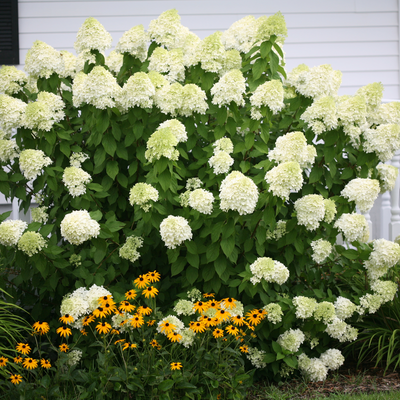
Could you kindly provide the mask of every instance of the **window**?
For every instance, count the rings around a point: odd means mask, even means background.
[[[18,0],[1,0],[0,3],[0,65],[6,64],[9,65],[19,65],[19,49],[18,26]]]

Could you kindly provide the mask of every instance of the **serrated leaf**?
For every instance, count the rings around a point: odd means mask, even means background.
[[[114,180],[119,171],[119,169],[118,162],[114,160],[110,161],[108,161],[106,165],[106,170],[107,174],[110,178]]]
[[[235,246],[235,239],[232,235],[224,239],[222,239],[221,243],[221,247],[224,253],[228,258]]]

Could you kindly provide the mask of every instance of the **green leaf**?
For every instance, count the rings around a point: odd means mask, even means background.
[[[296,369],[297,367],[297,361],[296,357],[292,356],[287,356],[282,360],[290,367]]]
[[[171,276],[175,276],[180,274],[184,269],[187,263],[187,261],[185,258],[181,257],[179,257],[171,266]]]
[[[345,250],[341,255],[348,259],[354,260],[355,259],[359,258],[359,252],[353,249],[347,249],[349,250]]]
[[[108,114],[106,110],[102,110],[95,116],[97,117],[96,122],[96,129],[99,134],[103,134],[107,129],[109,126],[109,118]]]
[[[189,266],[186,271],[186,278],[192,286],[197,279],[198,277],[198,269],[193,267],[194,266]]]
[[[95,210],[97,211],[93,211],[89,212],[91,218],[95,220],[96,221],[100,221],[102,217],[102,212],[99,210]]]
[[[198,268],[199,266],[199,258],[198,254],[195,254],[187,253],[186,257],[189,264],[195,268]]]
[[[269,363],[271,363],[275,361],[276,359],[276,355],[272,353],[268,353],[264,355],[263,361],[268,364]]]
[[[206,254],[206,258],[208,262],[212,262],[214,261],[218,258],[220,250],[220,246],[218,242],[215,242],[208,246],[207,247]]]
[[[267,60],[260,58],[254,64],[252,68],[253,76],[254,80],[256,80],[261,77],[262,73],[266,71],[267,65],[268,65]]]
[[[260,53],[262,58],[266,58],[269,53],[270,53],[272,46],[272,42],[270,41],[265,41],[267,42],[263,42],[260,47]]]
[[[103,136],[102,143],[105,150],[110,156],[114,156],[115,152],[117,148],[117,144],[112,134],[111,133],[107,133],[107,134]]]
[[[221,247],[224,253],[228,258],[230,254],[231,254],[235,246],[235,239],[232,235],[227,238],[221,240]]]
[[[272,74],[273,75],[276,73],[279,65],[279,57],[275,52],[271,52],[270,55],[270,66]]]
[[[114,160],[112,161],[107,162],[106,166],[106,170],[107,174],[110,178],[114,180],[119,171],[119,169],[118,162]]]

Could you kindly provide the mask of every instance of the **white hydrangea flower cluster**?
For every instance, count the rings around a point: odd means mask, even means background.
[[[380,125],[374,129],[369,129],[365,130],[363,134],[365,139],[364,147],[364,151],[368,153],[375,152],[381,162],[385,162],[393,158],[394,154],[400,147],[400,125],[396,124],[383,124],[385,125]]]
[[[196,178],[189,178],[186,183],[186,190],[194,190],[200,188],[203,184],[203,183],[199,178],[195,177]]]
[[[341,320],[344,320],[349,318],[356,312],[357,308],[357,306],[348,299],[341,296],[338,296],[334,304],[336,316]]]
[[[78,73],[79,72],[83,72],[86,63],[87,61],[89,65],[92,64],[96,64],[96,56],[89,50],[85,50],[80,53],[79,54],[76,59],[75,74],[74,79]],[[102,55],[105,56],[104,52],[101,52]]]
[[[292,299],[293,304],[296,308],[296,317],[299,318],[304,319],[312,317],[317,305],[317,301],[313,298],[311,298],[303,296],[297,296]]]
[[[302,188],[303,182],[302,170],[299,163],[295,161],[288,162],[284,162],[275,167],[266,173],[265,178],[266,182],[270,185],[269,189],[273,194],[274,196],[282,198],[284,200],[288,199],[291,191],[298,192]]]
[[[0,129],[3,129],[7,134],[11,134],[11,129],[20,127],[23,115],[24,115],[27,104],[20,100],[4,94],[0,94]]]
[[[28,150],[24,150],[20,153],[19,162],[20,169],[23,174],[27,180],[32,180],[36,179],[38,175],[42,172],[43,168],[52,164],[52,160],[48,157],[47,158],[42,150],[26,149]]]
[[[290,274],[288,269],[280,262],[272,259],[268,257],[258,257],[255,262],[250,265],[250,269],[253,275],[250,279],[251,283],[254,285],[258,283],[263,279],[268,282],[272,282],[276,283],[280,285],[284,284],[287,280]]]
[[[278,12],[268,17],[266,16],[262,16],[257,19],[257,41],[267,41],[273,35],[277,36],[276,42],[283,44],[287,36],[287,29],[284,17],[281,12]]]
[[[251,15],[249,15],[233,23],[227,30],[222,33],[221,40],[223,44],[227,50],[234,49],[240,52],[244,53],[248,53],[254,45],[256,41],[257,33],[257,21],[255,17]]]
[[[377,125],[384,124],[400,124],[400,102],[395,101],[390,103],[381,104],[374,114],[373,113],[368,116],[369,122]],[[1,70],[0,73],[1,75]]]
[[[320,134],[328,130],[331,130],[336,128],[338,124],[338,119],[335,99],[331,96],[322,96],[314,101],[306,110],[301,116],[301,119],[305,121],[311,128],[316,135]]]
[[[20,220],[6,220],[0,223],[0,244],[7,246],[16,246],[21,237],[23,233],[27,228],[27,222]]]
[[[349,242],[357,241],[364,242],[368,242],[370,233],[368,224],[364,215],[354,213],[350,214],[346,213],[341,215],[334,225],[334,228],[337,228],[344,235],[344,239]]]
[[[140,254],[137,250],[137,249],[142,247],[143,245],[143,239],[140,237],[132,235],[126,239],[126,241],[123,246],[120,247],[119,252],[119,256],[124,259],[128,260],[133,263],[134,262],[140,258]]]
[[[86,160],[89,159],[89,155],[86,154],[82,152],[73,152],[69,160],[71,166],[78,168],[80,168],[82,163]]]
[[[375,82],[362,87],[357,90],[355,95],[364,97],[367,107],[367,112],[368,114],[377,110],[381,103],[384,89],[383,85],[379,82]]]
[[[314,319],[318,321],[322,321],[325,324],[327,324],[333,321],[333,320],[336,316],[335,312],[335,308],[333,304],[329,302],[325,301],[322,302],[317,304],[313,314]]]
[[[179,343],[183,345],[185,348],[189,348],[194,342],[194,339],[196,334],[193,330],[189,328],[184,328],[180,333],[182,337],[182,338]]]
[[[157,201],[159,197],[158,191],[152,185],[144,183],[137,183],[131,188],[130,192],[129,201],[132,206],[135,204],[140,206],[145,212],[149,211],[151,207],[150,201]]]
[[[194,304],[191,300],[180,299],[174,307],[173,309],[176,314],[179,315],[189,316],[195,314]]]
[[[19,148],[15,140],[4,139],[0,139],[0,160],[5,163],[19,157]]]
[[[151,21],[149,25],[148,33],[151,39],[159,44],[164,46],[168,49],[181,48],[184,44],[186,35],[189,33],[189,30],[181,25],[180,21],[180,17],[176,9],[172,9],[164,12],[156,19]]]
[[[397,177],[399,172],[397,168],[391,165],[385,164],[380,164],[376,167],[378,172],[378,177],[380,184],[381,191],[380,192],[381,194],[386,192],[387,191],[391,191],[394,189]]]
[[[19,70],[14,66],[7,66],[3,65],[0,69],[0,94],[5,94],[10,95],[15,94],[22,90],[22,87],[27,83],[28,79],[26,75],[23,71]]]
[[[294,74],[289,74],[287,82],[292,86],[294,86],[298,92],[306,97],[318,98],[324,96],[336,96],[342,81],[342,74],[340,71],[336,71],[332,69],[331,65],[325,64],[323,65],[317,66],[310,69],[307,67],[294,71]]]
[[[269,303],[269,304],[263,307],[263,310],[267,312],[266,318],[267,316],[268,321],[274,324],[280,323],[282,320],[283,313],[280,305],[276,303]]]
[[[76,40],[74,44],[74,48],[78,54],[86,50],[94,50],[103,51],[111,47],[112,41],[112,37],[105,29],[101,23],[94,18],[88,17],[84,22],[78,31]]]
[[[258,198],[258,189],[254,182],[248,177],[247,177],[238,171],[233,171],[221,182],[220,191],[220,207],[222,211],[226,212],[229,210],[238,211],[240,215],[244,215],[253,213],[257,204]]]
[[[339,340],[340,342],[353,341],[357,339],[358,331],[356,328],[352,327],[345,322],[338,318],[334,318],[331,323],[328,324],[325,330],[326,333],[333,338]]]
[[[186,219],[182,217],[178,216],[174,216],[170,215],[162,221],[160,227],[160,231],[161,237],[165,244],[169,249],[173,249],[182,244],[186,240],[192,240],[192,231]]]
[[[27,53],[25,60],[24,68],[26,72],[36,78],[49,78],[54,72],[58,74],[62,73],[64,69],[64,64],[63,59],[60,52],[56,50],[52,47],[41,41],[35,41],[31,49]]]
[[[99,223],[91,218],[89,212],[85,210],[75,210],[68,214],[64,217],[60,224],[62,237],[66,240],[71,244],[75,245],[79,245],[86,241],[98,236],[100,232],[100,227]]]
[[[380,191],[379,181],[375,179],[364,178],[356,178],[347,183],[347,184],[341,192],[341,195],[346,198],[350,201],[354,201],[356,205],[361,212],[368,212],[372,208],[374,203],[378,196]]]
[[[232,303],[228,303],[225,301],[224,301],[220,304],[221,308],[222,309],[227,310],[231,315],[231,317],[236,317],[238,316],[243,317],[244,313],[244,307],[243,303],[237,300],[236,300],[233,306]]]
[[[123,64],[123,55],[112,50],[108,56],[105,60],[105,64],[109,67],[110,71],[115,72],[113,73],[118,74]]]
[[[23,233],[18,242],[18,249],[25,253],[30,257],[39,252],[44,248],[47,247],[46,241],[40,233],[36,232],[26,231],[28,232]]]
[[[281,80],[271,80],[257,87],[250,98],[250,102],[252,106],[256,109],[255,116],[261,115],[260,110],[261,107],[266,106],[272,111],[274,115],[276,114],[284,108],[283,97],[284,99],[284,92]],[[260,118],[254,118],[257,119],[262,119]]]
[[[67,188],[72,197],[80,196],[86,193],[86,185],[92,181],[92,177],[86,172],[82,169],[78,167],[71,166],[66,168],[63,173],[62,181]]]
[[[78,349],[76,349],[69,351],[67,355],[67,359],[66,363],[71,367],[74,366],[78,364],[82,357],[82,351]]]
[[[190,192],[188,200],[188,204],[194,209],[203,214],[208,214],[208,215],[212,213],[213,207],[214,197],[212,193],[206,190],[200,188]]]
[[[165,121],[159,125],[158,129],[162,129],[167,128],[171,129],[172,134],[175,136],[179,143],[180,142],[186,142],[188,138],[186,130],[185,125],[176,119],[173,119]]]
[[[232,101],[240,106],[244,106],[244,102],[243,95],[246,89],[245,83],[245,79],[241,71],[237,69],[233,69],[223,75],[219,81],[211,88],[211,95],[213,96],[212,103],[220,106],[229,105]]]
[[[371,283],[371,289],[373,290],[375,294],[379,295],[382,299],[382,303],[385,303],[393,300],[397,292],[398,286],[397,282],[389,281],[376,280]]]
[[[115,51],[121,53],[127,53],[133,56],[138,58],[142,62],[146,61],[147,55],[147,44],[149,40],[149,35],[145,31],[143,25],[138,25],[125,32],[124,33],[116,46]]]
[[[305,336],[303,332],[299,329],[289,329],[282,334],[278,337],[277,342],[282,348],[290,352],[295,353],[298,351],[301,345],[305,340]]]
[[[318,228],[320,223],[325,217],[325,204],[324,199],[321,195],[311,194],[303,197],[299,199],[294,203],[294,207],[297,213],[297,219],[299,225],[304,225],[307,230],[314,230]]]
[[[181,94],[181,102],[180,106],[177,110],[178,114],[187,117],[193,115],[194,112],[201,114],[205,114],[208,107],[206,100],[207,97],[205,92],[198,86],[194,84],[187,84],[183,86]]]
[[[312,242],[311,241],[311,246],[313,251],[312,258],[316,263],[320,264],[324,262],[327,257],[331,254],[333,248],[330,242],[327,241],[322,239],[319,239]]]
[[[360,308],[359,312],[360,314],[364,314],[367,309],[369,314],[373,314],[380,308],[383,303],[383,297],[378,294],[372,294],[368,293],[360,297]]]
[[[283,237],[286,233],[286,221],[282,220],[278,221],[277,222],[274,231],[268,230],[266,234],[266,239],[269,240],[278,240]]]
[[[327,351],[321,354],[319,358],[309,358],[305,353],[301,354],[298,358],[298,366],[300,371],[307,376],[307,378],[314,382],[323,381],[326,379],[329,370],[335,370],[339,368],[343,364],[345,359],[340,351],[336,349],[328,349]]]
[[[129,332],[132,328],[132,327],[128,322],[130,318],[133,318],[133,315],[129,313],[125,312],[120,312],[122,313],[114,314],[111,318],[112,322],[112,326],[115,330],[116,329],[122,333]]]
[[[218,140],[213,144],[214,150],[214,154],[209,160],[209,164],[213,169],[214,174],[218,175],[219,174],[227,173],[234,162],[234,159],[230,155],[233,151],[233,145],[232,141],[228,138],[222,138]]]
[[[151,80],[147,74],[143,72],[137,72],[129,77],[128,81],[124,85],[117,100],[118,107],[123,113],[127,112],[129,108],[132,108],[136,106],[142,108],[151,108],[153,105],[153,100],[156,92],[153,84]]]
[[[21,125],[28,129],[50,131],[54,124],[64,119],[65,115],[63,109],[65,105],[61,97],[52,93],[44,92],[40,92],[37,97],[37,100],[28,104],[22,117],[21,121]]]
[[[41,206],[33,208],[30,209],[31,213],[31,218],[32,222],[38,222],[44,224],[46,223],[48,219],[47,208],[46,206]]]
[[[173,49],[169,51],[161,47],[157,47],[153,52],[149,59],[150,62],[148,67],[149,71],[155,71],[164,75],[167,80],[171,83],[178,81],[184,81],[185,77],[185,67],[184,62],[183,53],[182,49]]]
[[[273,160],[279,163],[292,162],[296,162],[300,164],[300,169],[309,168],[313,165],[316,155],[317,155],[315,147],[311,145],[307,145],[307,141],[303,133],[304,132],[295,131],[297,132],[290,132],[282,136],[278,137],[275,143],[275,148],[268,153],[269,160]]]
[[[59,72],[59,76],[63,78],[67,78],[69,77],[74,78],[76,74],[77,61],[77,57],[70,52],[65,50],[60,51],[60,52],[63,62],[63,67],[62,71]],[[61,83],[64,85],[64,90],[68,90],[69,91],[71,89],[65,89],[66,88],[65,84]]]
[[[203,39],[202,41],[198,43],[197,49],[195,56],[197,60],[196,61],[201,63],[201,68],[208,72],[221,73],[225,61],[226,53],[225,48],[222,42],[222,33],[218,31]]]
[[[90,104],[100,109],[112,108],[116,106],[116,100],[120,97],[122,89],[118,84],[115,77],[107,70],[101,66],[95,66],[90,73],[86,75],[84,72],[80,72],[75,76],[72,87],[73,97],[73,106],[78,107],[84,103]]]
[[[383,276],[387,273],[389,269],[396,265],[400,260],[400,245],[396,243],[383,239],[378,239],[373,241],[373,250],[370,255],[368,260],[364,261],[364,266],[367,270],[368,277],[373,281]]]
[[[202,295],[201,291],[196,288],[192,288],[191,290],[187,291],[187,295],[189,299],[193,302],[199,301],[202,299]]]
[[[266,353],[265,351],[250,347],[248,348],[248,352],[246,355],[247,358],[255,368],[265,368],[267,363],[263,362],[264,356]]]

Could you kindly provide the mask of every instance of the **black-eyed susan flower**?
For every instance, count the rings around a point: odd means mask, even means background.
[[[167,335],[172,332],[176,329],[176,325],[173,324],[168,321],[170,320],[164,320],[160,325],[161,332]]]
[[[215,294],[213,293],[204,293],[203,296],[205,298],[214,298],[215,296]]]
[[[98,301],[99,304],[102,305],[106,302],[109,302],[111,304],[115,304],[114,300],[112,299],[112,295],[110,294],[111,295],[106,295],[99,298]]]
[[[229,320],[231,316],[231,315],[228,311],[221,309],[220,309],[216,312],[215,317],[219,319],[218,320],[219,322],[223,322]]]
[[[136,279],[134,280],[134,284],[135,284],[137,288],[142,289],[146,287],[150,282],[150,281],[147,275],[141,275]]]
[[[125,293],[125,296],[127,300],[136,298],[137,294],[137,292],[133,289],[130,290]]]
[[[131,312],[135,310],[136,306],[131,304],[129,301],[125,300],[124,300],[120,302],[119,309],[120,310],[124,312]]]
[[[151,297],[153,298],[159,293],[158,289],[153,286],[150,286],[148,287],[142,291],[142,294],[147,298]]]
[[[149,272],[146,274],[148,278],[151,283],[157,282],[159,281],[161,276],[157,271],[152,271],[154,272]]]
[[[61,352],[65,352],[65,353],[69,350],[69,346],[67,344],[63,343],[64,344],[59,345],[59,348]]]
[[[224,335],[224,331],[222,329],[218,328],[217,328],[215,329],[214,329],[213,333],[212,333],[215,339],[216,338],[222,338]]]
[[[67,337],[71,335],[72,334],[71,329],[65,326],[64,326],[57,328],[56,333],[58,334],[62,337]]]
[[[29,369],[33,369],[37,368],[38,364],[38,361],[35,359],[29,357],[29,358],[24,359],[23,363],[22,364],[24,368]]]
[[[109,315],[113,313],[117,310],[115,303],[114,304],[109,301],[107,301],[102,303],[102,306],[105,311],[107,315]]]
[[[142,316],[137,314],[136,314],[131,318],[129,319],[130,325],[135,328],[139,328],[144,324],[144,320]]]
[[[80,332],[82,335],[83,336],[87,336],[88,334],[86,330],[85,329],[81,329]]]
[[[13,360],[15,364],[19,364],[22,363],[23,359],[21,356],[17,356],[16,358],[15,356]]]
[[[204,323],[200,321],[196,321],[190,324],[190,329],[196,333],[203,333],[206,329],[206,327]]]
[[[235,324],[237,326],[243,326],[245,322],[242,316],[238,315],[234,316],[232,316],[230,320],[231,320],[231,322]]]
[[[59,319],[59,321],[65,324],[69,324],[73,322],[74,322],[74,318],[70,315],[68,314],[66,314],[62,316]]]
[[[222,300],[221,306],[226,309],[232,309],[236,307],[236,300],[230,297]]]
[[[248,347],[247,345],[243,345],[239,347],[240,351],[243,353],[248,353]]]
[[[152,313],[152,309],[149,307],[145,305],[141,306],[139,306],[137,310],[137,313],[141,315],[146,315],[146,316],[151,314]]]
[[[16,347],[16,350],[21,353],[25,355],[29,354],[31,350],[31,348],[28,344],[22,343],[18,343]]]
[[[249,323],[250,324],[254,326],[258,325],[261,321],[262,320],[262,316],[260,314],[257,309],[253,310],[252,310],[247,313],[246,314],[246,318]]]
[[[173,370],[180,370],[182,368],[182,364],[179,362],[172,362],[170,365],[170,369]]]
[[[7,358],[3,356],[1,356],[0,359],[0,367],[5,367],[8,361],[8,358]]]
[[[236,327],[232,325],[230,325],[225,328],[225,329],[227,333],[231,335],[236,336],[239,334],[239,329]]]
[[[87,326],[92,322],[95,320],[95,316],[91,314],[89,315],[84,317],[82,322],[83,326]]]
[[[36,321],[32,326],[35,332],[41,334],[39,335],[46,334],[50,329],[49,324],[46,322]]]
[[[216,326],[217,324],[217,320],[216,322],[215,318],[209,317],[204,316],[204,318],[202,320],[207,328],[212,326]]]
[[[119,335],[120,333],[120,331],[116,329],[112,329],[111,332],[112,335]]]
[[[106,310],[102,307],[100,306],[93,311],[93,316],[97,318],[105,318],[108,314]]]
[[[119,339],[114,342],[115,345],[120,344],[126,341],[125,339]]]
[[[171,342],[180,342],[182,339],[182,335],[180,335],[180,334],[176,332],[172,332],[168,334],[167,337]]]
[[[160,345],[159,344],[156,339],[154,339],[150,341],[150,345],[154,348],[156,348]]]
[[[201,314],[202,314],[209,308],[206,302],[198,301],[194,303],[193,309]]]
[[[219,309],[220,307],[220,302],[213,300],[209,300],[207,303],[208,308],[210,308]]]
[[[40,360],[41,366],[41,367],[47,369],[51,368],[51,365],[50,360],[47,360],[43,358]]]
[[[15,384],[16,385],[22,382],[22,376],[18,374],[11,374],[10,377],[11,383]]]
[[[155,324],[156,320],[148,320],[147,322],[147,326],[153,326]]]
[[[96,330],[101,334],[107,334],[112,328],[112,327],[109,323],[105,322],[101,322],[96,325]]]

